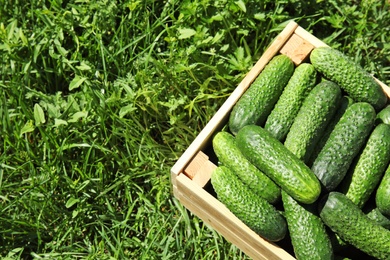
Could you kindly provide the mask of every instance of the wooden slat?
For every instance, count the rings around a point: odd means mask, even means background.
[[[385,84],[376,78],[374,78],[377,82],[382,88],[386,95],[390,98],[390,87]]]
[[[283,259],[290,260],[294,259],[291,255],[277,245],[262,238],[248,227],[240,220],[220,202],[206,191],[197,185],[194,185],[192,181],[185,175],[179,175],[177,178],[177,187],[180,192],[178,194],[178,198],[183,205],[222,235],[229,241],[233,243],[249,256],[255,259],[272,259],[279,260]]]
[[[207,162],[209,157],[204,153],[201,151],[199,151],[196,156],[192,159],[188,165],[184,170],[184,173],[191,179],[193,179],[199,171],[199,174],[201,174],[200,170],[206,162]]]
[[[310,43],[296,34],[293,34],[290,38],[285,44],[280,51],[283,54],[287,55],[294,63],[297,66],[307,59],[310,53],[314,48],[314,46]]]
[[[208,160],[209,158],[206,154],[201,151],[199,151],[196,156],[195,156],[184,170],[184,174],[185,174],[197,184],[201,187],[204,187],[210,179],[211,175],[213,171],[216,167],[213,163]]]
[[[329,46],[319,39],[304,29],[302,27],[298,26],[295,31],[294,33],[298,36],[304,39],[316,48],[319,47],[324,47]]]

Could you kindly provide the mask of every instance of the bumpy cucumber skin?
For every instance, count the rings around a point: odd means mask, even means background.
[[[337,124],[348,107],[354,103],[353,99],[348,96],[343,96],[340,102],[340,105],[337,110],[334,116],[326,127],[322,136],[318,142],[313,150],[312,154],[307,164],[311,167],[314,161],[325,144],[334,128],[336,124]]]
[[[237,102],[234,106],[231,112],[228,123],[230,131],[235,135],[243,126],[253,124],[262,125],[270,113],[294,71],[294,65],[290,58],[282,54],[274,57],[263,69],[255,80]]]
[[[386,171],[377,189],[375,199],[376,200],[376,204],[381,213],[388,217],[390,217],[390,166],[389,166]]]
[[[316,204],[300,204],[282,190],[282,198],[284,210],[284,215],[287,221],[287,224],[291,239],[295,255],[298,260],[313,259],[311,260],[319,259],[323,260],[328,259],[333,259],[333,252],[332,245],[324,224],[318,214]]]
[[[373,128],[376,114],[374,109],[369,103],[363,102],[358,102],[353,104],[347,109],[342,117],[333,130],[324,146],[313,163],[311,169],[320,181],[326,191],[332,191],[341,183],[354,159],[358,154],[361,148],[364,144],[372,129]]]
[[[390,161],[390,125],[385,124],[381,124],[376,126],[370,135],[364,148],[356,159],[356,161],[350,169],[340,186],[340,190],[359,207],[362,208],[376,188],[383,176]]]
[[[226,166],[230,169],[251,189],[258,195],[262,197],[272,204],[280,200],[280,189],[268,176],[263,173],[247,160],[245,156],[241,152],[236,145],[234,136],[228,132],[222,131],[216,134],[213,139],[212,144],[215,153],[218,159],[219,163]]]
[[[376,122],[376,124],[384,123],[386,124],[390,124],[390,105],[387,106],[377,113]]]
[[[318,47],[313,50],[310,55],[310,60],[314,67],[328,79],[335,82],[357,102],[368,102],[378,111],[386,105],[387,101],[387,97],[380,85],[376,82],[374,78],[359,65],[353,61],[343,53],[335,49],[328,47]]]
[[[300,159],[307,163],[317,143],[321,137],[326,127],[333,117],[340,103],[342,95],[340,87],[335,83],[328,81],[323,81],[315,86],[304,101],[287,135],[284,145]]]
[[[255,194],[228,168],[224,166],[220,166],[215,169],[211,176],[211,183],[217,195],[217,197],[229,210],[254,231],[266,239],[272,241],[279,241],[285,237],[287,230],[287,224],[285,219],[274,206]]]
[[[387,217],[380,212],[378,208],[375,208],[371,210],[371,211],[366,214],[368,218],[372,220],[385,228],[389,230],[390,230],[390,218],[388,217]]]
[[[303,102],[309,93],[315,86],[317,77],[317,72],[311,64],[307,63],[302,63],[295,69],[293,74],[288,82],[281,95],[267,119],[265,123],[264,128],[272,134],[277,139],[283,142]]]
[[[381,226],[368,218],[360,208],[342,193],[333,191],[320,201],[319,212],[320,217],[329,228],[340,236],[343,240],[370,255],[379,259],[390,259],[390,231]]]
[[[256,125],[249,125],[244,127],[237,133],[236,140],[237,146],[248,160],[269,177],[278,185],[297,201],[307,204],[313,203],[318,197],[321,191],[321,186],[318,180],[312,171],[280,142],[271,135],[268,131],[261,127]]]

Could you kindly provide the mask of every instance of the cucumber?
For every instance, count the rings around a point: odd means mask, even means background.
[[[313,162],[316,158],[328,139],[336,124],[337,124],[348,107],[354,102],[353,99],[348,96],[343,96],[340,102],[340,104],[334,116],[326,127],[322,136],[316,145],[308,162],[306,163],[311,167],[313,163]]]
[[[344,114],[331,133],[327,141],[315,160],[311,168],[314,173],[320,181],[326,191],[332,191],[341,183],[354,159],[358,154],[360,150],[365,143],[374,125],[375,118],[376,114],[374,109],[369,103],[363,102],[357,102],[348,107]]]
[[[230,131],[235,135],[239,129],[246,125],[253,124],[257,124],[262,125],[270,113],[294,71],[294,64],[286,55],[280,54],[271,59],[258,76],[236,103],[233,108],[230,114],[228,123]]]
[[[232,213],[250,228],[258,234],[268,240],[273,241],[278,241],[284,238],[287,232],[287,227],[286,220],[276,208],[264,199],[258,196],[249,189],[230,169],[225,166],[218,166],[213,172],[211,176],[211,183],[217,195],[218,200],[222,202]]]
[[[298,260],[303,259],[303,260],[308,259],[333,259],[333,252],[332,245],[324,224],[318,215],[317,204],[302,204],[298,202],[291,197],[286,192],[282,191],[282,199],[284,210],[284,215],[286,219],[295,255]]]
[[[314,148],[321,137],[326,127],[333,117],[340,103],[342,95],[341,94],[341,89],[335,83],[328,81],[323,81],[315,86],[304,101],[287,135],[284,145],[300,159],[307,163],[312,153]]]
[[[256,125],[249,125],[244,127],[237,133],[236,140],[237,146],[248,160],[269,177],[286,192],[296,200],[306,204],[313,203],[318,197],[321,191],[321,187],[318,180],[311,170],[279,141],[271,135],[268,131],[261,127]]]
[[[238,148],[235,141],[235,137],[231,134],[225,131],[221,131],[215,135],[212,141],[212,146],[220,164],[226,166],[234,172],[241,180],[243,182],[258,195],[262,197],[271,203],[276,203],[280,198],[280,189],[268,176],[263,173],[247,160]]]
[[[376,119],[376,124],[384,123],[386,124],[390,124],[390,105],[388,105],[380,111],[378,113]]]
[[[390,217],[390,167],[389,165],[377,189],[375,198],[376,202],[376,204],[381,213],[388,217]]]
[[[318,47],[313,50],[310,55],[310,60],[313,66],[328,79],[336,83],[350,96],[357,102],[368,102],[378,111],[386,105],[387,101],[387,97],[382,88],[369,73],[364,70],[360,65],[353,61],[343,53],[335,49],[328,47]]]
[[[307,63],[303,63],[295,69],[293,74],[288,82],[275,106],[268,117],[265,123],[264,128],[272,134],[277,139],[283,142],[303,102],[306,97],[316,84],[317,72],[311,64]]]
[[[380,124],[374,128],[374,129],[370,135],[368,140],[360,154],[356,159],[356,161],[348,172],[340,186],[340,191],[343,193],[357,205],[362,208],[373,192],[374,192],[382,178],[390,161],[390,125],[384,124]]]
[[[381,226],[368,218],[360,208],[347,197],[343,193],[332,191],[319,202],[319,214],[324,223],[334,232],[340,236],[343,240],[371,256],[381,259],[390,259],[390,231]]]
[[[368,218],[372,220],[385,228],[389,230],[390,228],[390,218],[385,216],[380,212],[378,208],[375,208],[366,214]]]

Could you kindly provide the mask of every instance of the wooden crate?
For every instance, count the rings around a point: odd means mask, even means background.
[[[242,222],[208,191],[207,186],[209,182],[212,171],[216,168],[216,162],[211,147],[211,140],[214,134],[220,130],[226,123],[231,110],[233,106],[262,70],[269,61],[276,55],[281,53],[289,56],[296,65],[306,61],[312,49],[322,46],[327,46],[326,44],[301,27],[296,22],[290,21],[283,31],[277,36],[258,61],[224,103],[174,165],[171,170],[171,179],[174,196],[189,210],[200,218],[253,259],[280,259],[287,260],[295,258],[277,243],[269,242],[258,235]],[[390,97],[390,88],[383,83],[377,80],[384,90],[386,94]]]

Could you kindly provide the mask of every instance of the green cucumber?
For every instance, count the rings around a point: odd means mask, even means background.
[[[343,96],[341,100],[340,104],[334,116],[326,127],[322,136],[316,145],[308,162],[306,163],[310,166],[312,166],[313,162],[316,158],[328,139],[335,126],[339,121],[346,110],[350,105],[354,103],[353,99],[348,96]]]
[[[321,191],[321,187],[319,181],[310,169],[296,156],[290,151],[279,141],[271,135],[268,131],[261,127],[256,125],[249,125],[242,128],[236,135],[236,144],[241,151],[248,159],[254,165],[263,172],[285,191],[296,200],[306,204],[313,203],[318,197]]]
[[[340,103],[342,95],[341,94],[341,89],[334,83],[330,81],[323,81],[315,86],[304,101],[287,135],[284,145],[300,159],[307,163],[317,143],[321,137],[326,127],[333,117]]]
[[[220,164],[224,165],[231,169],[248,187],[258,195],[262,197],[271,203],[276,203],[280,198],[280,189],[268,176],[263,173],[247,160],[238,148],[235,141],[235,137],[231,134],[225,131],[221,131],[215,135],[212,141],[212,146]]]
[[[310,55],[310,60],[314,67],[328,79],[336,83],[357,102],[368,102],[378,111],[386,105],[387,101],[387,97],[382,88],[369,73],[364,70],[360,65],[353,61],[343,53],[335,49],[328,47],[318,47],[313,50]]]
[[[370,135],[364,148],[356,159],[356,161],[350,169],[340,186],[340,191],[345,194],[350,199],[361,208],[362,208],[373,192],[374,192],[382,178],[390,161],[390,125],[384,124],[379,124],[374,129]]]
[[[378,208],[374,208],[366,214],[368,218],[372,220],[382,226],[387,229],[390,229],[390,218],[388,217],[387,217],[380,212]]]
[[[374,109],[369,103],[363,102],[358,102],[349,106],[331,133],[327,141],[315,160],[311,168],[314,173],[322,184],[325,190],[330,191],[334,190],[341,182],[345,176],[350,166],[364,144],[372,129],[373,128],[376,114]]]
[[[275,106],[268,117],[265,123],[264,128],[272,134],[277,139],[283,142],[302,104],[306,97],[316,84],[317,72],[311,64],[307,63],[302,63],[295,69],[293,74],[288,82]]]
[[[381,259],[390,259],[390,231],[380,225],[369,219],[359,207],[343,194],[339,192],[332,191],[323,198],[319,204],[319,214],[324,223],[343,240],[371,256]]]
[[[387,106],[377,113],[376,122],[376,124],[384,123],[386,124],[390,124],[390,105]]]
[[[264,199],[258,196],[249,189],[230,169],[225,166],[218,166],[213,172],[211,176],[211,183],[217,195],[218,200],[222,202],[232,213],[250,228],[258,234],[268,240],[273,241],[278,241],[284,238],[287,232],[287,226],[285,218],[281,214],[275,207]]]
[[[330,239],[324,224],[318,214],[316,204],[302,204],[298,202],[291,197],[286,192],[282,191],[282,199],[284,210],[284,216],[285,216],[292,243],[295,256],[298,260],[303,259],[319,259],[323,260],[328,259],[333,259],[333,251]]]
[[[376,202],[376,204],[381,213],[388,217],[390,217],[390,165],[389,165],[377,189],[375,198]]]
[[[244,93],[233,107],[230,115],[228,124],[230,131],[235,135],[244,125],[257,124],[262,125],[270,113],[294,71],[294,65],[290,58],[282,54],[274,57],[264,68],[255,80]]]

